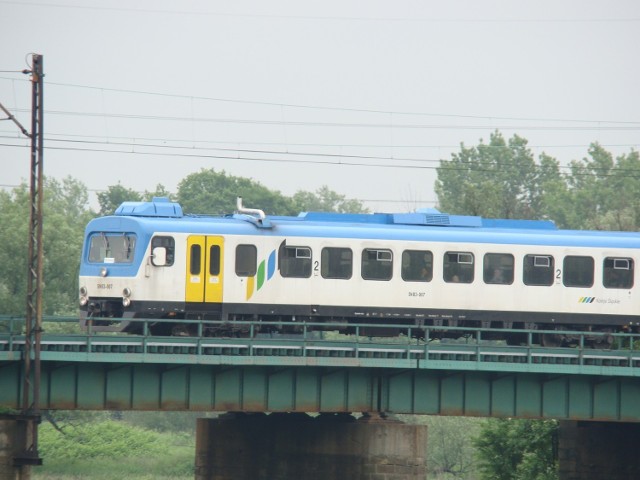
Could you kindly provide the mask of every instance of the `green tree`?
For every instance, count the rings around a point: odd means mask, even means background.
[[[571,161],[571,175],[569,179],[569,184],[572,194],[571,203],[576,211],[570,228],[584,228],[604,230],[637,230],[640,225],[640,174],[640,157],[637,151],[632,151],[628,154],[619,156],[615,160],[611,153],[595,142],[588,150],[588,156],[579,161]]]
[[[142,201],[142,195],[134,190],[124,187],[119,183],[116,185],[108,186],[106,191],[99,192],[97,195],[100,208],[99,215],[112,215],[121,204],[126,201]]]
[[[243,206],[250,208],[262,209],[266,214],[287,215],[297,214],[290,199],[284,196],[278,191],[272,191],[259,183],[247,178],[230,176],[223,171],[218,173],[213,169],[203,169],[199,172],[191,174],[184,178],[179,184],[178,188],[177,199],[186,213],[217,214],[233,213],[236,208],[236,200],[238,196],[243,197]]]
[[[3,247],[0,251],[0,313],[16,315],[24,314],[26,305],[27,248],[28,242],[29,214],[29,193],[27,185],[23,184],[9,192],[0,191],[0,237],[0,241]]]
[[[427,425],[428,431],[427,460],[428,478],[441,479],[463,480],[476,478],[475,474],[477,469],[476,450],[474,439],[480,432],[487,420],[479,418],[414,415],[396,415],[395,417],[405,423],[412,424]]]
[[[50,315],[57,314],[73,314],[77,312],[77,299],[79,266],[85,227],[94,214],[88,207],[88,195],[86,187],[77,180],[67,177],[61,183],[54,179],[49,179],[46,183],[43,228],[43,246],[45,254],[44,275],[44,289],[43,287],[45,313]]]
[[[481,429],[480,435],[475,440],[482,478],[489,480],[556,480],[558,476],[558,467],[556,455],[556,445],[558,422],[554,420],[541,420],[495,419],[485,423]]]
[[[325,185],[318,189],[315,193],[304,191],[299,191],[295,193],[293,197],[294,209],[300,212],[316,211],[325,212],[352,213],[368,213],[360,201],[351,199],[346,199],[346,197],[331,190]]]
[[[77,309],[77,289],[80,254],[82,246],[84,228],[94,214],[87,208],[88,195],[85,185],[71,178],[66,178],[61,182],[47,177],[44,181],[43,212],[43,246],[44,254],[43,277],[43,314],[73,314]],[[30,192],[24,183],[10,192],[0,192],[0,223],[3,227],[0,231],[0,241],[4,247],[0,251],[0,309],[2,313],[20,315],[25,313],[26,303],[28,237],[30,206]]]
[[[534,206],[540,202],[538,190],[535,186],[539,180],[533,155],[527,147],[527,140],[516,135],[507,142],[498,131],[491,135],[488,145],[482,142],[476,147],[466,148],[463,144],[459,153],[454,153],[451,160],[443,160],[437,170],[438,176],[435,187],[438,196],[440,208],[449,213],[478,215],[489,218],[532,218],[536,215],[533,210]]]
[[[167,190],[165,186],[161,184],[157,184],[154,191],[145,191],[143,195],[143,200],[147,201],[151,201],[155,197],[165,197],[173,201],[175,196],[171,192]]]
[[[566,228],[570,228],[576,224],[576,219],[577,213],[572,203],[573,194],[569,186],[567,176],[561,173],[559,162],[555,159],[543,153],[540,156],[540,161],[537,169],[535,186],[537,193],[535,197],[535,201],[532,205],[533,217],[539,219],[552,219],[559,227]]]
[[[561,228],[615,230],[637,230],[640,226],[640,156],[635,150],[616,158],[597,143],[590,144],[587,157],[570,162],[568,173],[563,173],[557,160],[543,153],[536,164],[525,139],[515,135],[506,143],[500,132],[491,135],[489,144],[480,143],[477,147],[466,148],[463,144],[459,153],[454,153],[451,160],[441,160],[435,187],[441,209],[447,213],[477,215],[490,218],[551,219]]]

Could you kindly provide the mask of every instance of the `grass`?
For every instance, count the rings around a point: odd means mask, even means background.
[[[32,478],[36,480],[78,480],[82,479],[101,480],[179,480],[194,479],[195,440],[192,435],[181,433],[162,433],[130,425],[125,422],[111,421],[102,421],[64,427],[64,434],[57,431],[51,425],[42,423],[40,430],[39,449],[44,466],[32,468]]]
[[[32,467],[32,478],[38,480],[121,480],[125,479],[138,480],[192,480],[194,476],[193,468],[194,462],[194,449],[181,447],[183,451],[177,450],[160,457],[133,457],[63,460],[45,458],[43,467]]]

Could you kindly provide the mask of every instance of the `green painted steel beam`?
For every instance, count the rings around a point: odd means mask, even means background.
[[[522,372],[508,373],[470,371],[344,367],[205,365],[147,363],[63,362],[46,360],[42,365],[41,406],[46,409],[215,411],[322,412],[353,412],[374,411],[417,414],[566,419],[640,422],[640,379],[633,377],[614,377],[583,375],[563,375]],[[0,408],[19,408],[21,393],[21,362],[0,362]]]
[[[429,360],[393,358],[384,359],[364,358],[300,357],[262,357],[223,355],[204,355],[200,356],[180,354],[101,353],[42,352],[41,357],[43,361],[87,363],[142,364],[205,365],[253,366],[293,367],[327,367],[346,368],[351,367],[366,368],[432,370],[510,373],[531,373],[567,375],[595,375],[613,377],[633,377],[640,378],[640,367],[595,365],[540,363],[515,363],[507,362],[427,359]],[[0,352],[0,361],[16,359],[19,355],[12,355],[5,359]]]

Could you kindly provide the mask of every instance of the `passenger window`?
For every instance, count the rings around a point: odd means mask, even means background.
[[[332,279],[350,279],[352,275],[352,259],[353,255],[351,249],[345,248],[335,248],[327,247],[322,250],[321,255],[321,274],[323,278]]]
[[[484,282],[488,284],[496,284],[509,285],[513,283],[514,277],[514,257],[510,254],[489,253],[484,255],[483,274]]]
[[[308,247],[287,246],[283,244],[280,248],[279,255],[279,268],[282,277],[305,278],[310,278],[312,271],[312,260],[311,249]]]
[[[605,288],[610,288],[629,289],[633,287],[634,283],[634,261],[630,258],[620,258],[608,257],[604,259],[603,270],[603,284]]]
[[[362,253],[361,272],[363,280],[389,280],[392,278],[393,256],[391,250],[373,249],[364,249]]]
[[[201,246],[196,244],[192,244],[190,250],[190,274],[195,276],[196,275],[200,275],[201,271]]]
[[[524,256],[523,265],[523,284],[531,286],[551,286],[554,282],[554,257],[547,255],[539,255],[529,254]]]
[[[433,255],[431,251],[415,250],[405,250],[402,254],[402,261],[401,276],[404,281],[409,281],[428,282],[432,280],[433,274]]]
[[[210,247],[209,258],[209,274],[212,276],[216,276],[220,275],[220,268],[221,264],[220,259],[220,245],[213,245]]]
[[[452,283],[472,283],[474,280],[474,255],[469,252],[446,252],[444,256],[443,275],[445,282]]]
[[[563,285],[569,287],[589,287],[593,286],[594,280],[594,261],[592,257],[580,256],[568,256],[564,258],[563,265]]]
[[[235,267],[236,275],[242,277],[250,277],[255,275],[257,270],[257,248],[253,245],[237,245],[236,250]]]
[[[175,252],[175,241],[173,237],[163,236],[157,236],[153,237],[151,245],[151,251],[153,254],[153,250],[158,247],[164,247],[166,251],[166,263],[162,266],[170,266],[174,264]]]

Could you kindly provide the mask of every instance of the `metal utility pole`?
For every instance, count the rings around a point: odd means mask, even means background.
[[[14,466],[31,465],[41,465],[42,461],[38,452],[38,425],[40,421],[40,378],[41,374],[40,347],[42,328],[43,244],[42,240],[43,208],[43,60],[41,55],[33,54],[31,75],[32,91],[31,144],[30,199],[30,211],[26,319],[22,404],[22,419],[27,423],[25,443],[25,451],[14,459]]]

